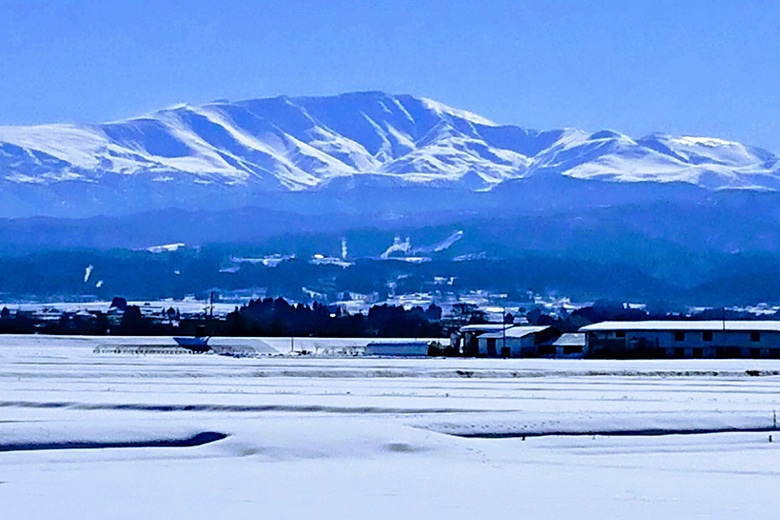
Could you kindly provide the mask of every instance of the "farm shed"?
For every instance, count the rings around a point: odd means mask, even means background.
[[[475,356],[479,355],[479,346],[478,337],[485,333],[492,332],[496,332],[500,333],[501,330],[512,328],[512,325],[506,324],[500,324],[491,323],[487,324],[475,324],[463,326],[459,330],[451,339],[451,346],[459,351],[464,355],[469,356]]]
[[[503,330],[483,333],[478,336],[478,355],[486,357],[535,357],[539,355],[539,346],[546,341],[550,341],[560,335],[557,330],[549,326],[515,326]]]
[[[564,333],[559,337],[538,346],[538,354],[542,357],[569,358],[579,358],[583,357],[585,353],[586,339],[584,333]]]

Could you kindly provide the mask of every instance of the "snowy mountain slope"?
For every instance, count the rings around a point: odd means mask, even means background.
[[[30,127],[0,127],[0,180],[5,204],[27,205],[27,213],[47,213],[48,205],[70,206],[97,203],[92,213],[130,197],[154,201],[156,207],[166,207],[174,198],[180,202],[210,197],[245,203],[272,192],[346,189],[355,185],[394,187],[416,185],[485,191],[511,180],[554,175],[596,181],[687,183],[709,189],[738,188],[780,190],[780,160],[768,151],[714,138],[678,137],[655,134],[637,140],[613,131],[590,133],[575,128],[540,132],[510,125],[498,125],[478,115],[420,97],[367,92],[329,97],[282,97],[234,102],[219,101],[196,107],[183,104],[137,118],[97,125],[46,125]]]

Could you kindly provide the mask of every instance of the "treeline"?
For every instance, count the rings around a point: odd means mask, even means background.
[[[87,314],[68,312],[63,312],[55,319],[40,316],[32,312],[16,312],[13,316],[7,308],[3,308],[0,317],[0,334],[36,334],[59,335],[93,335],[98,336],[117,335],[149,336],[178,334],[185,330],[187,334],[194,333],[197,325],[202,320],[184,320],[175,328],[173,320],[161,320],[148,318],[143,316],[139,307],[135,306],[128,306],[120,317],[115,319],[105,313],[98,311]]]
[[[221,328],[220,335],[231,336],[303,336],[328,337],[441,337],[444,331],[441,308],[432,303],[427,309],[417,306],[406,311],[402,306],[382,305],[372,306],[366,315],[344,313],[337,307],[332,307],[314,302],[311,306],[303,304],[291,304],[281,298],[255,300],[227,315],[224,321],[217,324]]]
[[[282,298],[253,300],[222,318],[207,319],[206,315],[189,319],[179,319],[178,313],[172,307],[160,316],[144,316],[139,307],[131,305],[124,307],[121,318],[100,312],[89,315],[64,311],[58,319],[44,319],[28,312],[17,312],[14,316],[5,307],[0,316],[0,334],[33,334],[161,336],[193,336],[198,328],[206,326],[206,335],[232,337],[241,336],[280,337],[284,336],[319,337],[385,337],[390,338],[441,337],[446,333],[441,308],[433,304],[424,309],[418,306],[407,310],[402,307],[384,304],[371,307],[367,315],[343,313],[339,308],[318,303],[308,304],[291,304]]]
[[[253,300],[221,318],[207,319],[206,315],[184,318],[172,307],[155,315],[145,315],[139,307],[126,304],[123,298],[114,298],[114,306],[119,312],[63,312],[57,317],[38,315],[32,312],[19,311],[13,314],[5,307],[0,313],[0,334],[105,335],[149,336],[194,336],[199,327],[205,327],[209,336],[304,337],[373,337],[396,338],[436,338],[446,337],[463,325],[488,322],[486,313],[473,304],[456,303],[447,317],[442,316],[442,309],[433,303],[426,308],[416,306],[407,310],[402,307],[384,304],[372,306],[366,315],[345,313],[337,306],[330,306],[316,302],[312,304],[292,304],[282,298],[268,298]],[[585,325],[604,321],[687,320],[735,320],[780,319],[780,312],[758,316],[749,312],[726,309],[708,309],[689,314],[664,310],[661,306],[647,309],[633,307],[620,303],[602,301],[567,313],[548,314],[538,308],[520,310],[520,314],[530,325],[549,325],[562,332],[575,332]],[[509,313],[506,323],[519,322]]]

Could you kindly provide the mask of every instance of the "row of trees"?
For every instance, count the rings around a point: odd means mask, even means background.
[[[224,336],[304,336],[327,337],[441,337],[444,333],[441,308],[433,304],[426,309],[418,306],[406,311],[402,306],[380,305],[371,307],[367,315],[343,313],[338,307],[334,308],[315,302],[311,306],[303,304],[291,304],[281,298],[273,299],[268,298],[255,300],[229,314],[224,321],[214,324]]]
[[[56,319],[46,319],[29,312],[17,312],[13,314],[5,307],[0,312],[0,334],[53,334],[166,336],[179,335],[194,335],[198,326],[207,325],[207,335],[220,336],[379,337],[445,337],[463,325],[487,322],[486,313],[474,305],[462,303],[454,305],[448,317],[442,316],[442,309],[433,303],[426,308],[417,306],[407,310],[402,307],[384,304],[371,307],[366,315],[345,313],[340,308],[318,303],[308,304],[292,304],[281,298],[269,298],[253,300],[220,319],[207,320],[205,316],[182,319],[176,309],[170,308],[156,317],[144,316],[139,307],[130,305],[121,298],[116,298],[111,306],[123,311],[120,316],[110,316],[102,312],[91,314],[64,312]],[[582,326],[603,321],[639,321],[651,319],[757,319],[754,314],[726,309],[710,309],[691,315],[633,308],[620,303],[598,302],[593,305],[553,316],[536,309],[520,311],[531,325],[550,325],[562,332],[575,332]],[[506,316],[506,323],[512,323],[514,318],[511,314]],[[764,318],[779,319],[778,315],[769,315]]]
[[[194,335],[198,326],[206,326],[206,334],[216,336],[283,336],[348,337],[442,337],[446,332],[442,320],[442,309],[434,304],[425,309],[419,306],[406,311],[402,306],[380,305],[371,307],[367,315],[343,313],[340,308],[317,303],[310,305],[289,303],[282,298],[253,300],[229,313],[224,319],[208,319],[204,316],[192,319],[180,319],[174,308],[158,317],[144,316],[139,307],[120,302],[114,306],[123,311],[120,318],[114,318],[100,312],[87,315],[63,312],[57,320],[38,318],[34,313],[18,312],[12,315],[6,307],[0,313],[0,334],[30,334],[34,333],[51,334],[161,336]]]

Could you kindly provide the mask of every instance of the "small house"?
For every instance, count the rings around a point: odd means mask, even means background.
[[[478,355],[484,357],[536,357],[540,355],[539,346],[561,335],[557,330],[549,326],[514,326],[501,330],[482,333],[477,337],[478,345]]]
[[[475,356],[479,355],[479,346],[478,337],[482,334],[501,331],[507,329],[512,328],[512,325],[506,324],[501,324],[490,323],[486,324],[475,324],[463,326],[459,330],[451,339],[451,346],[466,356]]]
[[[581,358],[585,356],[586,338],[584,333],[564,333],[558,337],[541,345],[538,346],[538,353],[540,357],[571,358]]]

